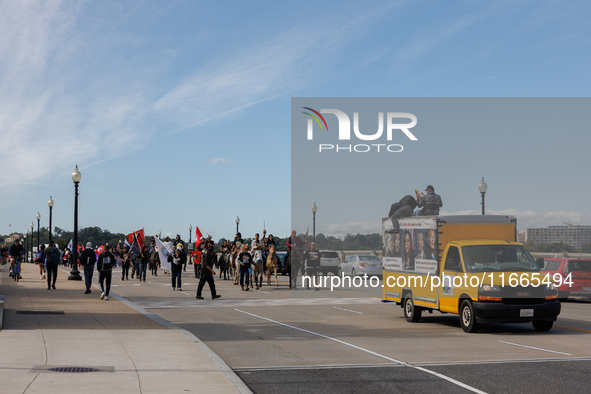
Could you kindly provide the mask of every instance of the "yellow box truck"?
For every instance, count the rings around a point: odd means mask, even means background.
[[[384,300],[394,301],[402,307],[406,320],[410,322],[418,322],[423,311],[459,314],[462,329],[466,332],[477,332],[480,323],[532,323],[537,331],[549,331],[560,312],[561,306],[557,298],[557,288],[551,275],[541,272],[540,262],[536,261],[521,243],[516,242],[516,219],[510,216],[494,215],[464,215],[460,216],[423,216],[400,218],[396,230],[389,218],[383,218],[383,240],[384,248],[383,267]]]

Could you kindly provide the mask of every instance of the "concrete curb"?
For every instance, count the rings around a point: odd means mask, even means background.
[[[222,359],[198,338],[190,332],[180,327],[161,317],[147,311],[143,308],[112,292],[110,292],[110,296],[149,318],[171,329],[179,330],[189,337],[194,342],[209,356],[241,393],[246,394],[251,394],[253,393],[248,387]],[[99,288],[95,284],[94,287]]]
[[[110,292],[109,296],[147,317],[156,322],[170,329],[179,330],[188,337],[202,349],[214,362],[232,383],[233,383],[240,393],[247,394],[251,394],[253,393],[248,387],[228,365],[214,352],[198,338],[190,332],[161,317],[147,311],[143,308],[124,298],[111,291]],[[60,270],[69,274],[69,271],[59,266]],[[93,287],[100,291],[99,286],[93,282]]]

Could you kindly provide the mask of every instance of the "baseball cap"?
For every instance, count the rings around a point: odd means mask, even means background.
[[[434,187],[432,185],[428,185],[425,190],[425,191],[429,191],[434,192]]]
[[[87,242],[86,244],[86,248],[88,248],[88,249],[92,248],[92,243],[91,242]]]

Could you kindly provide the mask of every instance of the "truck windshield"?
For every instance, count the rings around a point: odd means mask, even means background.
[[[465,267],[467,272],[474,272],[493,271],[497,272],[510,271],[525,271],[532,272],[540,270],[537,265],[534,259],[524,247],[520,245],[488,245],[466,246],[462,248]]]

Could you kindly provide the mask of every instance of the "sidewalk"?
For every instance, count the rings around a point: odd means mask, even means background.
[[[59,269],[56,290],[47,290],[47,281],[39,279],[38,267],[32,264],[22,263],[23,279],[17,283],[8,276],[8,264],[0,268],[0,295],[6,295],[3,329],[0,333],[0,392],[5,393],[131,393],[229,393],[250,392],[247,387],[222,360],[191,334],[164,320],[151,316],[140,308],[128,306],[112,293],[109,301],[99,300],[100,292],[94,287],[91,294],[85,295],[84,281],[67,281],[68,273]],[[101,370],[94,372],[52,372],[47,369],[56,367],[86,367]],[[21,314],[20,312],[37,312],[32,314]],[[56,312],[64,314],[47,314],[47,312]]]

